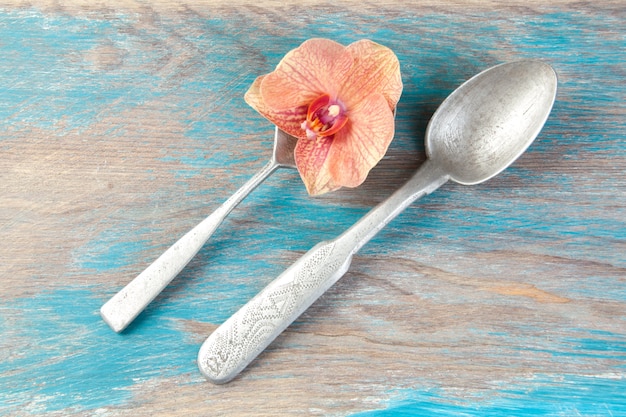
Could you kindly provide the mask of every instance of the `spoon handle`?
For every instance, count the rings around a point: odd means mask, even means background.
[[[253,190],[277,169],[281,166],[273,159],[267,164],[210,215],[183,236],[142,272],[101,307],[100,312],[102,319],[116,332],[120,332],[126,328],[147,306],[180,272],[198,252],[230,212]]]
[[[348,270],[353,255],[379,231],[409,205],[418,198],[435,190],[448,180],[448,176],[435,164],[427,160],[420,169],[409,181],[386,200],[373,209],[344,233],[335,239],[319,243],[311,249],[213,332],[201,346],[198,356],[198,366],[203,375],[209,380],[217,384],[226,383],[235,377],[285,329]]]

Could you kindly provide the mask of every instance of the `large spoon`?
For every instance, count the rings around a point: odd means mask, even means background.
[[[229,213],[252,191],[278,168],[295,168],[294,150],[297,139],[276,128],[273,152],[269,162],[209,216],[182,237],[142,272],[101,307],[100,312],[102,319],[116,332],[120,332],[125,329],[170,282],[174,279],[199,251]]]
[[[449,180],[466,185],[481,183],[501,172],[523,153],[539,133],[548,117],[556,95],[557,81],[555,72],[549,65],[535,61],[521,61],[492,67],[465,82],[444,101],[433,116],[427,128],[425,139],[428,158],[408,182],[337,238],[316,245],[212,333],[200,348],[197,365],[206,378],[217,384],[228,382],[242,370],[323,293],[339,279],[348,269],[353,255],[380,230],[415,200],[434,191]]]

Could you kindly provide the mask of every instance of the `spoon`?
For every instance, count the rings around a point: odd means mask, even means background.
[[[140,274],[130,282],[101,307],[100,312],[102,319],[116,332],[122,332],[147,306],[182,270],[199,251],[229,213],[252,191],[278,168],[295,168],[294,151],[297,139],[276,127],[273,153],[270,161],[217,209],[209,216],[183,236]]]
[[[304,311],[348,270],[353,255],[379,231],[414,201],[434,191],[449,180],[465,185],[478,184],[500,173],[524,152],[539,133],[548,117],[556,95],[557,81],[555,72],[549,65],[535,61],[521,61],[493,67],[475,76],[463,84],[444,101],[433,116],[427,128],[425,138],[427,159],[408,182],[337,238],[319,243],[310,250],[212,333],[202,345],[198,355],[198,365],[201,372],[207,379],[217,384],[228,382],[241,371]]]

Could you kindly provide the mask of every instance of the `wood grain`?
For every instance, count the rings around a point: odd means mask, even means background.
[[[488,2],[476,1],[377,2],[181,1],[0,1],[0,334],[0,415],[101,415],[105,416],[204,415],[580,415],[613,416],[626,414],[624,387],[626,360],[626,159],[625,151],[626,8],[623,1]],[[514,166],[489,182],[472,188],[450,184],[406,210],[359,253],[346,276],[316,303],[237,379],[224,386],[212,386],[200,376],[195,363],[198,348],[209,333],[314,244],[339,234],[405,181],[424,159],[423,136],[427,122],[439,103],[461,82],[493,64],[524,58],[543,59],[559,74],[559,94],[552,114],[539,138]],[[99,307],[178,238],[213,210],[269,160],[273,128],[243,102],[243,94],[256,76],[270,71],[287,51],[315,35],[345,43],[366,37],[387,45],[399,55],[405,88],[397,113],[397,134],[387,154],[361,187],[310,199],[295,171],[280,170],[241,204],[174,283],[121,335],[114,334],[98,316]]]

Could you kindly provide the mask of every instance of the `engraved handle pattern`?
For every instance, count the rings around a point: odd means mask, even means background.
[[[346,245],[338,245],[336,241],[320,242],[213,332],[201,347],[198,356],[198,366],[206,378],[215,383],[220,384],[228,382],[242,370],[323,293],[339,279],[347,270],[351,262],[352,252]]]
[[[369,212],[342,234],[331,241],[323,242],[315,246],[274,281],[211,334],[202,346],[198,356],[198,366],[207,379],[219,384],[228,382],[242,370],[290,324],[347,271],[353,255],[368,241],[411,203],[422,196],[430,193],[446,182],[449,178],[438,165],[432,163],[427,160],[413,177],[387,199]]]

